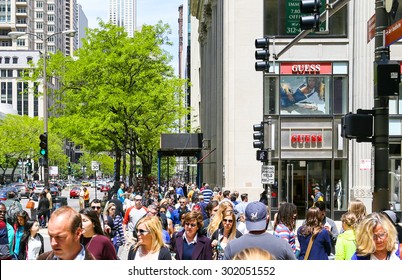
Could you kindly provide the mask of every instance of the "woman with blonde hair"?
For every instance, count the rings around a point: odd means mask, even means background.
[[[168,248],[165,245],[163,241],[162,230],[162,226],[160,221],[158,217],[154,216],[145,216],[139,220],[136,226],[137,235],[138,239],[136,244],[131,246],[129,250],[128,256],[127,260],[171,260],[171,255]]]
[[[233,211],[227,211],[223,216],[221,222],[223,226],[214,232],[211,237],[212,242],[210,243],[215,250],[214,259],[222,260],[224,255],[224,250],[226,246],[229,241],[241,237],[242,233],[236,229],[236,217]]]
[[[356,224],[360,223],[361,220],[367,215],[366,210],[366,208],[363,202],[359,200],[353,200],[355,201],[350,201],[348,208],[348,212],[351,212],[355,214],[356,218]]]
[[[222,226],[222,220],[223,216],[229,213],[234,211],[233,206],[233,204],[229,201],[224,201],[219,204],[219,206],[218,210],[216,213],[210,221],[210,222],[207,228],[207,236],[211,238],[212,234]]]
[[[236,254],[233,258],[232,260],[275,260],[275,257],[269,252],[260,248],[254,248],[256,247],[252,248],[248,248],[244,249]]]
[[[356,229],[356,253],[352,256],[351,260],[401,260],[397,254],[397,233],[394,226],[384,214],[374,212],[366,216],[358,225]]]

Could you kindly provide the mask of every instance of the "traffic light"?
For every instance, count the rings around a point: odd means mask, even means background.
[[[319,31],[320,23],[320,9],[322,5],[320,0],[301,0],[300,3],[300,12],[303,14],[311,14],[309,15],[301,16],[300,19],[300,28],[303,30],[308,30],[312,29],[315,31]]]
[[[70,161],[68,164],[68,175],[72,175],[72,169]]]
[[[265,38],[260,38],[255,40],[255,47],[259,49],[255,51],[255,59],[263,61],[259,61],[255,62],[255,70],[258,71],[262,71],[269,72],[270,65],[269,64],[269,59],[270,55],[269,50],[269,40],[266,36]]]
[[[373,135],[373,115],[365,113],[362,113],[358,110],[357,114],[349,113],[342,117],[341,122],[342,129],[341,132],[341,136],[348,139],[357,139],[358,142],[368,142],[364,140],[369,140]]]
[[[264,124],[262,123],[258,124],[253,125],[253,131],[255,131],[255,133],[253,133],[253,138],[255,141],[253,142],[253,146],[254,148],[263,149],[264,147]]]
[[[39,138],[40,138],[40,145],[39,143],[40,149],[40,155],[44,157],[45,159],[48,155],[48,140],[47,133],[42,133],[44,134],[41,134]]]
[[[32,164],[29,160],[27,163],[27,173],[30,174],[32,173]]]

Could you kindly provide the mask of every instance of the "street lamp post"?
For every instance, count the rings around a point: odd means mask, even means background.
[[[61,34],[69,34],[71,38],[75,35],[76,31],[74,30],[65,30],[63,31],[57,32],[43,38],[34,33],[13,31],[8,33],[8,37],[9,36],[14,39],[27,35],[31,35],[43,41],[43,50],[44,48],[43,55],[43,110],[44,132],[49,136],[48,129],[48,108],[47,85],[47,62],[46,64],[47,58],[47,44],[48,40],[54,36]],[[48,161],[49,155],[44,157],[44,161],[43,165],[44,169],[44,181],[45,187],[49,187],[49,163]]]

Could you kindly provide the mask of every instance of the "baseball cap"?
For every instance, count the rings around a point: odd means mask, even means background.
[[[317,186],[312,189],[314,190],[320,190],[320,187]]]
[[[393,222],[394,226],[397,222],[397,217],[395,213],[396,212],[394,212],[390,210],[386,210],[381,212],[386,215],[387,215],[389,219]]]
[[[255,202],[250,202],[247,206],[245,210],[246,222],[246,227],[248,231],[254,231],[265,230],[267,221],[266,219],[267,217],[267,209],[266,205],[258,201],[253,201]]]

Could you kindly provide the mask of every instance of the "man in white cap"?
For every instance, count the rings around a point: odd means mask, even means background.
[[[287,241],[276,237],[266,231],[269,220],[269,216],[267,212],[267,207],[261,202],[254,201],[248,204],[245,211],[246,221],[246,226],[249,233],[230,241],[225,248],[224,255],[224,259],[231,260],[239,252],[247,248],[259,248],[267,251],[273,255],[278,260],[294,260],[296,259],[291,247]]]
[[[314,193],[314,195],[311,195],[311,197],[313,200],[313,206],[315,206],[315,203],[318,201],[324,201],[324,195],[321,193],[320,188],[318,184],[317,183],[313,189]]]

